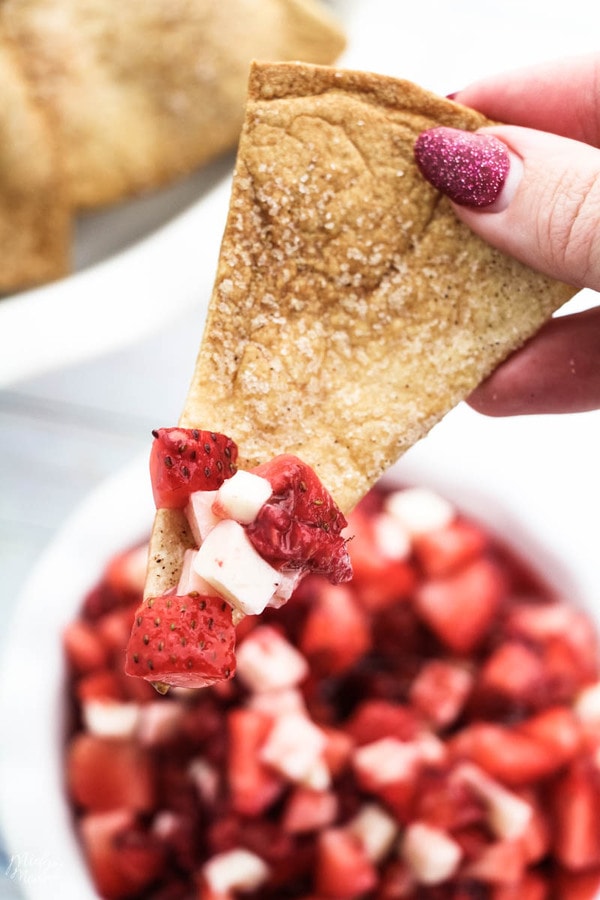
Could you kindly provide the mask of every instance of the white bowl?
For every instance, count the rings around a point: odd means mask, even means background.
[[[94,492],[64,528],[31,575],[19,603],[0,680],[0,809],[9,858],[6,875],[13,878],[27,900],[44,900],[53,895],[65,900],[91,900],[96,897],[74,836],[62,783],[63,709],[65,677],[60,638],[63,628],[76,614],[87,590],[96,583],[106,562],[115,553],[148,534],[153,512],[145,459],[137,460]],[[507,540],[571,599],[583,605],[600,622],[599,582],[596,542],[600,529],[600,487],[595,464],[600,418],[597,414],[539,419],[493,420],[482,418],[466,407],[458,407],[431,435],[410,451],[390,475],[403,483],[431,485]]]

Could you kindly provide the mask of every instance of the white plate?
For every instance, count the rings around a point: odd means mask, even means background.
[[[0,813],[10,856],[9,869],[28,900],[46,900],[51,895],[66,900],[92,900],[93,894],[72,831],[62,787],[62,758],[64,675],[60,636],[65,625],[76,615],[86,591],[95,584],[110,556],[146,535],[153,516],[146,460],[141,458],[97,489],[65,526],[36,567],[19,601],[0,678]],[[600,606],[597,549],[600,530],[600,486],[596,466],[599,417],[595,414],[538,420],[488,420],[460,406],[419,445],[409,452],[393,474],[406,483],[426,484],[436,488],[510,541],[573,600],[582,603],[600,623]]]

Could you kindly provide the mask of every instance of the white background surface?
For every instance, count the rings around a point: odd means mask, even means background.
[[[21,587],[42,551],[84,497],[104,479],[147,451],[151,428],[176,422],[183,402],[202,329],[227,203],[230,158],[176,187],[123,209],[88,217],[79,224],[77,254],[82,270],[77,276],[46,289],[0,301],[0,622],[0,655]],[[445,95],[490,72],[596,49],[599,13],[587,0],[572,0],[567,4],[534,0],[421,0],[418,4],[394,0],[331,0],[330,6],[346,22],[350,43],[342,64],[408,78]],[[592,603],[598,592],[597,546],[600,535],[600,489],[597,463],[600,432],[600,414],[488,421],[461,406],[407,460],[432,472],[448,455],[455,463],[457,478],[463,458],[465,480],[484,478],[493,494],[500,487],[507,503],[534,510],[540,544],[558,549],[560,560]],[[17,896],[27,885],[10,877],[0,857],[0,897]],[[47,885],[47,900],[83,900],[57,891]],[[581,306],[596,302],[596,296],[586,291],[577,301]],[[62,603],[55,582],[47,594],[53,604]],[[17,727],[16,722],[1,721],[0,734]],[[35,715],[34,708],[24,708],[21,716]]]

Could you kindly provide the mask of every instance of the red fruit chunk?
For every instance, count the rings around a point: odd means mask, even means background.
[[[92,700],[110,700],[121,701],[125,699],[118,677],[113,671],[106,669],[83,676],[76,684],[76,696],[81,703]]]
[[[343,672],[356,662],[370,649],[371,639],[368,620],[365,611],[358,606],[351,590],[343,585],[330,585],[324,584],[319,591],[305,621],[299,643],[300,650],[308,658],[313,669],[321,674],[331,674]]]
[[[235,629],[233,624],[231,607],[221,598],[192,594],[180,596],[172,594],[147,599],[137,608],[127,649],[125,669],[127,674],[140,677],[154,683],[193,688],[202,687],[230,678],[235,670]]]
[[[151,885],[163,871],[165,863],[165,853],[159,841],[136,825],[135,818],[130,811],[123,809],[112,812],[87,814],[83,817],[79,826],[84,851],[98,894],[106,900],[118,900],[136,895]]]
[[[332,825],[337,815],[338,809],[337,795],[330,791],[318,791],[300,786],[293,791],[288,799],[283,815],[282,824],[283,830],[292,834],[314,831]]]
[[[581,728],[578,719],[570,708],[563,706],[545,708],[516,726],[516,730],[534,739],[548,748],[560,764],[566,763],[573,759],[580,747],[581,741]]]
[[[151,810],[155,801],[155,775],[151,757],[132,739],[101,738],[81,732],[72,739],[67,752],[67,782],[71,798],[75,804],[91,811],[100,812],[118,809],[125,809],[142,812]]]
[[[247,533],[255,548],[262,557],[276,567],[301,568],[325,575],[333,584],[351,579],[352,571],[345,538],[340,535],[348,523],[313,469],[291,454],[284,454],[254,468],[253,473],[266,479],[271,483],[273,494],[260,510],[254,522],[247,526]]]
[[[260,712],[248,709],[236,709],[230,713],[227,722],[229,743],[227,765],[228,782],[233,810],[243,815],[255,816],[267,809],[281,793],[283,788],[283,780],[264,764],[259,757],[259,752],[273,724],[273,720]]]
[[[443,728],[451,724],[460,715],[472,689],[473,681],[473,674],[464,666],[442,660],[434,659],[425,663],[411,684],[409,698],[414,707],[437,728]]]
[[[495,650],[482,667],[479,676],[479,689],[491,691],[515,702],[530,706],[534,706],[543,701],[544,668],[539,655],[524,644],[516,641],[509,641],[502,644]]]
[[[415,795],[413,808],[411,812],[412,818],[426,823],[443,831],[453,831],[483,822],[485,815],[485,808],[483,803],[463,780],[453,777],[452,771],[432,770],[423,773],[419,781],[418,790]]]
[[[564,763],[563,755],[536,738],[513,728],[494,723],[476,722],[467,726],[449,741],[449,748],[452,756],[456,759],[467,758],[474,762],[495,778],[509,786],[525,786],[556,773]]]
[[[489,539],[482,529],[470,522],[457,518],[447,525],[416,535],[413,540],[413,550],[421,567],[428,578],[443,577],[460,568],[482,554],[489,543]]]
[[[505,885],[515,885],[521,881],[525,873],[527,863],[523,847],[519,841],[504,840],[491,843],[484,848],[477,859],[467,867],[465,872],[467,876],[486,883]]]
[[[147,543],[136,546],[117,554],[109,561],[104,574],[105,582],[114,593],[125,599],[137,598],[143,591],[146,573],[148,550]]]
[[[478,649],[490,632],[500,604],[504,597],[506,586],[502,569],[490,560],[483,557],[447,577],[427,581],[417,590],[416,597],[417,611],[443,644],[456,654],[469,654]]]
[[[354,835],[340,828],[330,828],[321,832],[317,842],[316,879],[317,894],[323,897],[338,900],[355,900],[375,887],[378,880],[376,869],[370,861],[362,844]]]
[[[70,623],[63,632],[63,645],[68,664],[79,674],[88,673],[106,667],[108,660],[108,655],[103,643],[92,626],[84,620],[78,619]]]
[[[344,728],[357,745],[364,745],[383,738],[394,737],[401,741],[409,741],[416,737],[422,724],[419,718],[409,706],[385,700],[373,699],[363,701],[356,709],[350,719],[345,723]]]
[[[157,508],[184,508],[191,493],[200,490],[217,490],[224,481],[235,473],[238,452],[236,444],[224,435],[196,429],[170,428],[161,428],[153,431],[154,439],[150,455],[150,471],[154,500]]]
[[[554,851],[557,858],[566,869],[578,871],[600,866],[600,773],[595,765],[587,759],[579,759],[558,779],[552,790],[552,807],[554,815]]]
[[[571,872],[560,870],[553,875],[553,883],[556,892],[551,896],[565,900],[596,900],[600,891],[600,869],[594,869],[593,871],[575,874]]]
[[[490,895],[490,900],[549,900],[550,896],[550,890],[546,881],[543,876],[535,874],[527,874],[518,882],[514,884],[500,885],[494,887]],[[560,896],[561,900],[565,900],[564,896],[561,892]]]

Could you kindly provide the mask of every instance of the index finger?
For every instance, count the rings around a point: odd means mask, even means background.
[[[600,146],[600,53],[593,53],[542,64],[492,76],[475,83],[453,95],[453,99],[462,104],[476,109],[495,120],[548,132],[582,141],[596,147]]]

